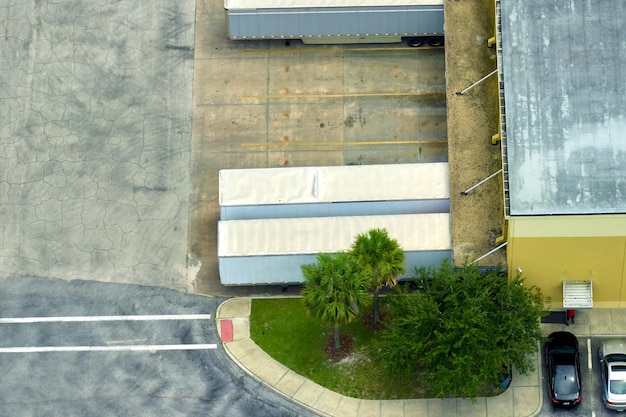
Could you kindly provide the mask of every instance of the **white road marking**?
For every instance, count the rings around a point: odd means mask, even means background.
[[[217,344],[180,344],[178,345],[151,345],[97,346],[56,346],[40,347],[36,346],[30,347],[8,347],[0,348],[0,353],[33,353],[56,352],[92,352],[123,351],[146,352],[185,350],[208,350],[217,348]]]
[[[591,370],[592,370],[592,358],[593,360],[592,353],[591,340],[589,337],[587,340],[588,362],[588,369]]]
[[[0,324],[38,323],[65,322],[95,322],[118,321],[149,321],[172,320],[207,320],[211,318],[211,314],[182,314],[180,315],[131,315],[109,316],[72,316],[50,317],[32,317],[0,318]]]

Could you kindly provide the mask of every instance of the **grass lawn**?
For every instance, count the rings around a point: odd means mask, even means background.
[[[250,319],[251,337],[261,348],[274,358],[295,372],[327,388],[344,395],[365,399],[395,399],[424,398],[428,396],[417,377],[400,377],[386,372],[370,360],[370,351],[377,334],[369,330],[359,320],[341,328],[342,333],[352,336],[355,340],[353,353],[342,360],[332,361],[327,358],[324,349],[327,334],[332,333],[332,329],[320,326],[308,316],[299,298],[282,298],[278,299],[253,299]]]

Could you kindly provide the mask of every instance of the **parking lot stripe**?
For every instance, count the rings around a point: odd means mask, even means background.
[[[593,360],[592,353],[591,340],[589,337],[587,340],[588,362],[588,369],[591,370],[592,370],[592,358]]]
[[[180,315],[131,315],[109,316],[72,316],[50,317],[32,317],[0,318],[0,324],[38,323],[65,322],[94,322],[117,321],[149,321],[172,320],[207,320],[211,318],[211,314],[182,314]]]
[[[57,352],[96,352],[119,351],[149,352],[164,351],[201,350],[209,350],[218,348],[216,344],[181,344],[177,345],[127,345],[105,346],[43,346],[21,347],[6,347],[0,348],[0,353],[34,353]]]

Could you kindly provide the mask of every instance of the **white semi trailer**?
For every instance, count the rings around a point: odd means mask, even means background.
[[[317,253],[332,253],[348,250],[356,235],[375,228],[385,228],[391,237],[398,240],[405,252],[408,273],[400,279],[410,278],[413,266],[439,265],[443,259],[451,260],[451,249],[449,167],[448,163],[416,163],[404,164],[271,168],[221,170],[219,174],[220,220],[218,224],[218,262],[221,284],[226,285],[283,285],[303,283],[301,265],[316,261]]]
[[[443,0],[225,0],[226,25],[228,38],[234,40],[275,39],[300,39],[307,44],[380,43],[394,43],[406,40],[410,46],[419,46],[426,44],[433,46],[442,46],[444,41],[444,7]]]
[[[412,278],[413,267],[438,266],[445,259],[451,262],[451,240],[450,215],[446,213],[415,214],[297,218],[258,219],[218,221],[218,264],[221,283],[226,286],[239,285],[281,285],[300,284],[304,282],[301,265],[315,262],[318,253],[336,253],[340,251],[348,251],[356,236],[372,229],[386,229],[390,237],[397,240],[405,253],[406,274],[398,279]]]

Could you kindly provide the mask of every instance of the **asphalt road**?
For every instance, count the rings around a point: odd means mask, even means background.
[[[232,362],[220,345],[214,320],[216,308],[224,298],[190,295],[162,288],[80,281],[64,281],[21,277],[0,280],[0,407],[1,415],[16,416],[308,416],[315,415],[289,402],[248,376]],[[33,317],[50,317],[51,322],[37,322]],[[159,350],[165,346],[183,350]],[[24,352],[34,348],[39,352]]]
[[[578,407],[571,409],[560,409],[552,406],[548,393],[547,384],[547,374],[545,362],[545,358],[542,359],[543,373],[543,408],[538,417],[572,416],[581,417],[594,417],[617,416],[616,412],[606,409],[602,403],[601,377],[598,350],[602,341],[607,339],[603,337],[578,337],[580,352],[583,394],[583,399]],[[588,339],[591,344],[591,349],[588,348]],[[589,368],[589,360],[591,356],[591,368]]]

